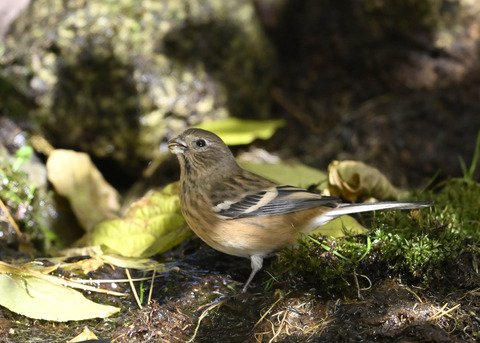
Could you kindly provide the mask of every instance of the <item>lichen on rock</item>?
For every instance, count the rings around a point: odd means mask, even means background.
[[[2,60],[3,68],[0,77],[15,81],[18,90],[36,105],[29,108],[29,117],[57,148],[71,148],[87,152],[96,157],[113,159],[131,171],[138,170],[158,152],[158,145],[176,131],[208,119],[224,118],[230,115],[266,117],[269,101],[268,90],[275,68],[275,55],[257,20],[253,4],[248,1],[205,0],[192,2],[186,0],[144,1],[125,0],[92,2],[82,1],[38,0],[32,2],[13,24],[5,39],[5,53]]]

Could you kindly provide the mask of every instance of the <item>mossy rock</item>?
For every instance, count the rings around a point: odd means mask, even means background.
[[[248,1],[205,0],[192,3],[186,0],[148,1],[139,2],[131,0],[91,2],[38,0],[32,2],[14,23],[5,39],[5,48],[0,75],[15,82],[16,90],[36,104],[29,107],[29,117],[55,147],[71,148],[90,153],[93,157],[113,159],[131,172],[137,171],[158,152],[158,145],[174,132],[207,119],[225,118],[230,115],[267,117],[269,107],[269,86],[275,71],[275,55],[257,20],[253,4]]]

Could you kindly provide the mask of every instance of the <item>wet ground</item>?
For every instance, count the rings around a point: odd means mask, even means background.
[[[272,282],[270,275],[278,272],[278,260],[274,258],[267,261],[265,269],[257,275],[250,290],[244,294],[237,293],[250,271],[249,261],[224,255],[209,248],[195,238],[182,245],[197,251],[176,262],[169,263],[173,270],[154,280],[152,302],[139,310],[132,295],[123,299],[110,296],[94,296],[95,300],[122,307],[122,313],[106,319],[74,323],[56,323],[28,319],[1,309],[0,342],[64,342],[76,336],[86,326],[100,338],[122,342],[370,342],[475,342],[480,330],[480,300],[478,288],[479,277],[477,268],[478,254],[464,254],[459,260],[445,266],[437,273],[449,275],[448,279],[438,279],[428,288],[419,283],[405,281],[391,275],[383,262],[373,256],[355,270],[343,274],[346,283],[339,289],[326,287],[300,270],[291,270]],[[104,278],[109,277],[109,266],[95,273]],[[150,281],[143,283],[145,294],[149,293]],[[123,277],[121,272],[110,270],[111,276]],[[137,281],[137,290],[141,287]]]

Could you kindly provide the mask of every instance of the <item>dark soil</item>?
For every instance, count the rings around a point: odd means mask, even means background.
[[[459,156],[469,164],[472,159],[476,136],[480,128],[478,87],[480,80],[477,45],[477,35],[472,33],[477,22],[478,5],[461,7],[457,1],[444,2],[440,12],[435,12],[430,1],[395,1],[381,2],[361,1],[329,2],[311,0],[303,1],[277,1],[257,0],[257,5],[267,30],[275,43],[280,57],[280,72],[276,86],[272,92],[275,104],[273,113],[286,118],[289,124],[268,143],[269,150],[282,150],[285,156],[298,156],[305,162],[324,170],[333,159],[355,159],[376,166],[399,186],[420,186],[438,172],[440,178],[462,175]],[[439,39],[440,32],[444,32],[454,44],[442,45]]]

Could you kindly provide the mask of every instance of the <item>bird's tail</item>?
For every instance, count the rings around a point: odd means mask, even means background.
[[[428,201],[412,201],[408,202],[398,201],[388,201],[390,202],[366,203],[344,204],[340,204],[339,207],[333,209],[329,211],[319,218],[318,226],[325,224],[330,221],[342,215],[349,214],[379,210],[394,209],[403,210],[414,209],[418,209],[432,206],[432,202]]]

